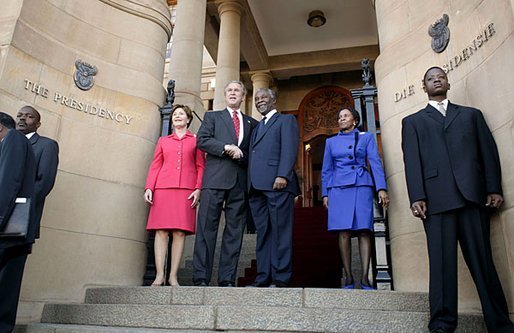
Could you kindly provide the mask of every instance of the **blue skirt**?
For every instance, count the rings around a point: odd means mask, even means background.
[[[362,230],[368,230],[373,231],[373,203],[374,191],[373,187],[366,186],[339,187],[328,189],[328,230],[332,231],[353,230],[351,231]]]

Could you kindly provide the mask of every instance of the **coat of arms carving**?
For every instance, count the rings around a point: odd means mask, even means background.
[[[429,26],[428,30],[428,34],[432,37],[431,46],[433,50],[437,53],[443,52],[446,48],[448,44],[450,36],[450,31],[448,27],[449,17],[447,14],[443,14],[442,18],[438,19],[435,23]]]
[[[79,59],[75,63],[76,70],[73,77],[76,85],[79,89],[86,91],[92,88],[94,84],[94,76],[97,74],[98,70],[96,66],[93,66]]]

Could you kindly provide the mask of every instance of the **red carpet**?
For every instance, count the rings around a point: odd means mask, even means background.
[[[293,271],[291,283],[291,287],[305,287],[338,288],[341,284],[341,277],[342,271],[337,239],[337,234],[327,232],[327,211],[323,208],[295,208],[295,218],[293,236]],[[238,279],[238,286],[244,286],[254,282],[256,275],[256,264],[254,260],[251,267],[245,269],[245,276]]]

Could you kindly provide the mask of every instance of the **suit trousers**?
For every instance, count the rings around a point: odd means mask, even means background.
[[[25,264],[27,257],[27,251],[25,251],[25,247],[17,247],[11,247],[13,248],[0,249],[0,329],[0,333],[9,333],[14,330],[22,280]]]
[[[290,281],[292,273],[292,246],[294,211],[294,196],[291,192],[271,191],[261,191],[253,189],[250,192],[249,202],[256,228],[257,234],[256,254],[257,264],[257,271],[256,284],[263,285],[271,284],[271,282],[283,285],[288,285]]]
[[[200,197],[200,203],[198,211],[197,227],[195,241],[193,259],[193,280],[194,284],[198,284],[202,282],[209,284],[211,279],[215,250],[220,219],[224,202],[225,218],[225,226],[223,232],[219,265],[218,278],[218,284],[230,283],[235,284],[237,272],[237,267],[239,259],[247,213],[247,200],[245,191],[238,179],[235,186],[229,190],[215,189],[202,189]]]
[[[514,333],[514,327],[509,318],[507,304],[494,264],[491,251],[489,215],[487,209],[468,202],[465,207],[438,214],[429,215],[424,223],[428,247],[430,274],[429,297],[431,318],[429,324],[431,330],[441,328],[453,333],[457,326],[457,302],[458,298],[457,273],[457,241],[459,241],[462,252],[475,284],[479,295],[486,325],[489,333]]]

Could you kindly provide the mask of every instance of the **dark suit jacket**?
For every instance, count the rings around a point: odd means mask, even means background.
[[[36,161],[36,166],[37,170],[35,187],[36,217],[37,223],[39,224],[42,216],[45,199],[52,189],[54,185],[56,177],[59,159],[58,158],[59,148],[57,142],[49,138],[41,136],[36,133],[30,138]],[[39,239],[39,231],[35,237]]]
[[[254,131],[250,145],[250,157],[248,170],[249,180],[249,189],[253,188],[264,191],[273,191],[273,185],[275,178],[279,176],[287,179],[287,186],[283,191],[288,191],[294,194],[295,196],[299,194],[299,189],[297,177],[294,168],[298,156],[299,136],[299,131],[297,122],[294,116],[275,113],[268,121],[266,125],[258,125]],[[260,130],[259,126],[264,126]]]
[[[219,111],[210,111],[206,112],[201,126],[197,134],[197,144],[200,149],[207,153],[202,188],[215,189],[230,189],[235,185],[238,178],[242,186],[246,187],[246,170],[250,137],[252,130],[258,123],[256,120],[243,114],[243,139],[239,147],[243,151],[244,157],[237,162],[224,154],[224,146],[227,144],[238,144],[232,119],[227,109]]]
[[[464,206],[467,200],[481,205],[485,205],[487,194],[494,193],[502,194],[500,161],[496,145],[493,137],[480,110],[474,108],[448,103],[446,118],[442,116],[439,111],[429,105],[424,109],[403,119],[402,126],[402,146],[404,155],[405,171],[410,203],[424,199],[427,203],[428,215],[447,211]]]
[[[30,198],[34,200],[36,165],[33,151],[27,138],[21,133],[13,129],[11,129],[0,144],[0,229],[7,222],[14,208],[16,198]],[[33,243],[36,235],[38,225],[37,225],[34,213],[34,205],[32,205],[32,209],[27,239],[0,240],[0,250],[14,246]]]

